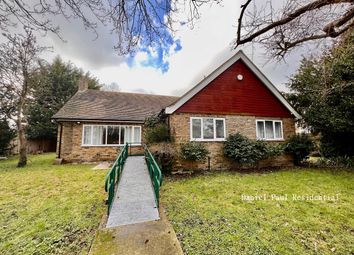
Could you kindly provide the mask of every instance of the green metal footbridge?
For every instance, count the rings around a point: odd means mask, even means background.
[[[105,178],[105,190],[108,194],[107,202],[108,208],[108,215],[107,228],[155,220],[159,219],[159,191],[163,179],[161,171],[159,167],[151,153],[145,144],[144,149],[144,156],[129,156],[129,144],[126,144],[122,149]]]

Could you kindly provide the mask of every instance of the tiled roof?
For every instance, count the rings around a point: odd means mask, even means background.
[[[111,121],[122,121],[143,122],[145,118],[159,112],[176,101],[178,97],[156,95],[150,94],[129,93],[101,91],[97,90],[86,90],[77,92],[53,117],[53,119],[60,120],[88,120]]]

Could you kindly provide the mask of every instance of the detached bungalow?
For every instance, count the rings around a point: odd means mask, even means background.
[[[127,143],[131,143],[132,152],[143,152],[142,148],[143,140],[143,125],[146,117],[158,113],[167,106],[171,104],[179,98],[175,97],[132,93],[99,91],[82,88],[52,117],[59,123],[58,132],[57,157],[62,159],[66,162],[73,162],[111,160],[115,158],[120,147]]]
[[[115,158],[119,147],[128,142],[133,144],[132,150],[139,151],[143,142],[143,123],[145,118],[162,111],[168,116],[167,120],[176,148],[182,143],[189,141],[205,142],[210,152],[210,162],[202,162],[200,168],[209,163],[213,169],[227,167],[228,162],[222,155],[222,143],[229,134],[239,132],[253,139],[260,139],[271,142],[282,142],[295,133],[295,119],[301,117],[273,85],[241,50],[233,56],[180,98],[165,96],[115,92],[98,91],[83,89],[78,91],[53,117],[59,124],[57,152],[57,156],[67,162],[80,161],[94,161]],[[282,157],[278,162],[289,163],[289,158]]]

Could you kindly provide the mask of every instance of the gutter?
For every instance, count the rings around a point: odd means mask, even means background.
[[[112,120],[108,119],[106,120],[88,119],[79,119],[61,118],[51,118],[54,120],[58,122],[97,122],[102,123],[106,122],[117,123],[135,123],[144,124],[144,121],[140,120]]]

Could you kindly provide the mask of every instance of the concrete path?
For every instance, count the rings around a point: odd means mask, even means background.
[[[110,169],[112,164],[113,163],[107,162],[102,162],[100,163],[91,169],[96,170],[103,170]]]
[[[175,233],[171,225],[168,221],[164,213],[163,209],[160,209],[160,213],[161,219],[157,221],[153,221],[121,226],[113,228],[106,228],[98,230],[89,253],[89,255],[184,255]]]
[[[121,179],[118,185],[118,189],[112,205],[111,211],[107,223],[106,227],[109,228],[125,225],[157,220],[159,219],[159,213],[155,201],[155,197],[151,181],[144,156],[132,156],[128,157],[124,167]]]

